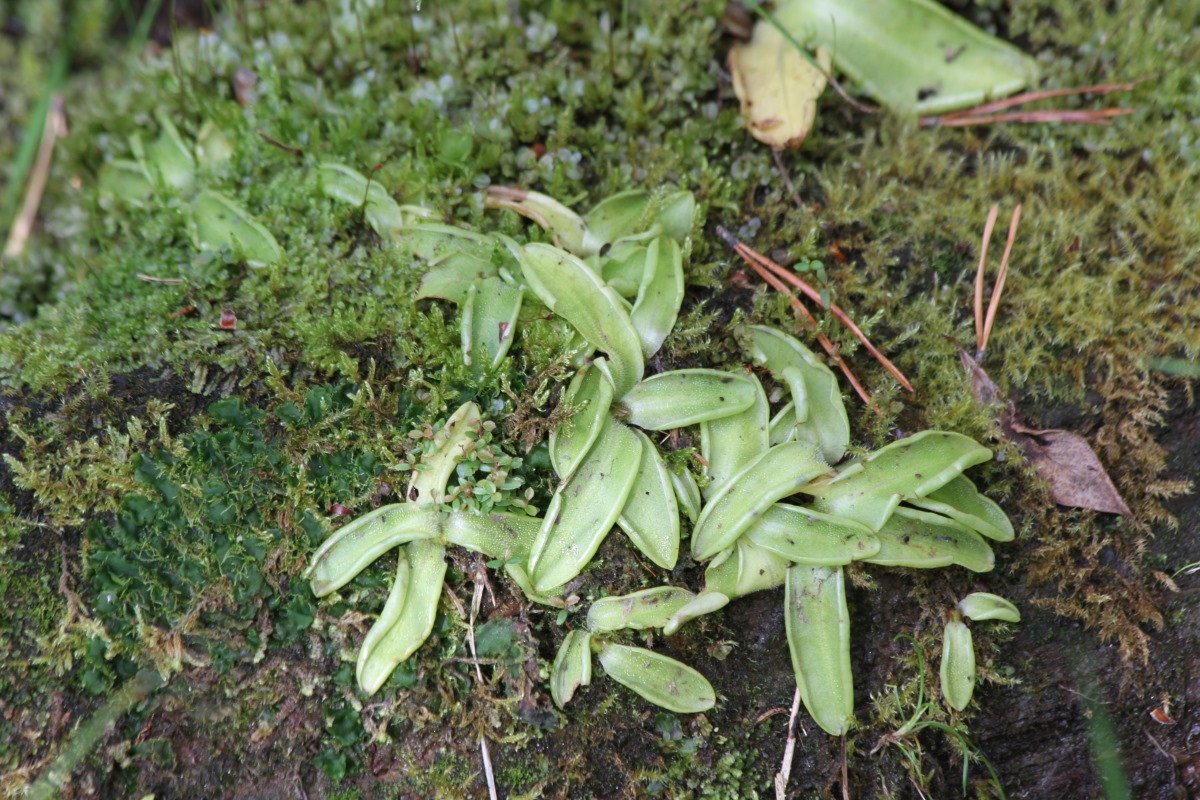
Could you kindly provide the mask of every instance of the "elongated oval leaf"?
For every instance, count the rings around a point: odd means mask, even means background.
[[[466,254],[490,263],[492,253],[496,246],[496,242],[486,235],[454,226],[436,223],[419,223],[407,225],[396,231],[394,238],[401,251],[424,263],[436,264],[454,254]]]
[[[950,517],[990,539],[1005,542],[1013,540],[1015,533],[1010,519],[996,503],[979,493],[971,480],[961,474],[942,487],[922,497],[905,497],[906,502],[920,508]]]
[[[373,642],[373,646],[360,652],[358,671],[359,684],[367,694],[373,694],[386,680],[397,666],[411,656],[429,636],[434,626],[446,568],[444,544],[429,540],[410,543],[407,547],[411,571],[401,613]]]
[[[849,422],[836,377],[812,352],[795,338],[772,328],[761,326],[748,326],[740,331],[746,342],[747,352],[757,361],[765,365],[775,378],[789,386],[795,403],[798,432],[797,438],[818,443],[827,461],[834,465],[842,459],[849,441]]]
[[[284,259],[283,251],[271,233],[235,202],[223,194],[210,190],[200,192],[191,205],[191,227],[194,244],[201,249],[219,249],[224,246],[243,256],[248,264],[256,266],[278,263]]]
[[[522,248],[522,267],[527,283],[548,308],[565,319],[594,347],[606,353],[617,397],[621,396],[642,378],[644,368],[640,340],[621,298],[609,287],[580,259],[560,249],[535,242]]]
[[[1037,62],[1010,44],[989,35],[931,0],[895,0],[886,4],[867,0],[792,0],[775,6],[775,19],[806,47],[823,45],[831,49],[836,66],[873,97],[889,108],[903,114],[939,114],[1007,96],[1038,80]]]
[[[968,595],[958,602],[958,608],[964,616],[976,621],[998,620],[1016,623],[1020,621],[1020,612],[1014,604],[1007,600],[994,594],[983,592],[976,592]]]
[[[369,179],[350,167],[326,161],[317,167],[317,176],[324,195],[362,209],[368,223],[381,238],[390,240],[400,234],[406,222],[403,212],[393,197],[378,180]]]
[[[643,432],[635,431],[642,444],[640,466],[632,488],[618,519],[618,524],[635,546],[655,564],[665,569],[673,569],[677,561],[680,544],[680,523],[679,512],[671,477],[655,446]]]
[[[654,375],[637,384],[620,398],[619,406],[624,419],[631,424],[649,430],[668,430],[730,416],[746,410],[755,402],[757,388],[752,381],[734,373],[710,369],[684,369]]]
[[[880,449],[840,477],[828,483],[815,483],[810,491],[817,497],[814,505],[819,510],[857,520],[876,531],[881,527],[902,499],[923,497],[944,486],[968,468],[991,459],[991,451],[962,434],[940,431],[924,431]]]
[[[159,115],[161,131],[157,139],[145,148],[146,166],[151,173],[156,175],[168,186],[177,190],[187,189],[193,182],[196,166],[195,157],[175,126],[166,117]]]
[[[631,491],[640,466],[642,443],[633,431],[609,417],[606,421],[597,441],[572,478],[559,487],[552,499],[531,554],[530,575],[538,593],[547,592],[576,577],[589,562],[616,521]]]
[[[641,648],[609,643],[601,649],[598,656],[607,675],[656,705],[677,713],[699,713],[711,709],[715,704],[715,693],[711,685],[698,671],[669,657]]]
[[[541,193],[508,187],[495,186],[488,189],[486,204],[492,208],[504,208],[515,212],[533,221],[551,234],[559,246],[581,257],[592,255],[595,251],[584,246],[584,238],[587,228],[582,218],[573,211],[549,196]]]
[[[994,555],[988,543],[974,531],[949,518],[926,512],[900,507],[876,533],[880,546],[878,553],[863,559],[869,563],[916,568],[932,568],[956,564],[976,572],[988,572],[994,567]]]
[[[664,634],[669,636],[674,634],[682,625],[691,620],[714,612],[722,608],[730,602],[730,597],[719,592],[710,590],[706,589],[678,610],[663,628]]]
[[[542,519],[517,513],[497,512],[481,513],[471,510],[463,510],[444,515],[441,524],[441,537],[445,542],[506,561],[516,559],[523,561],[527,560],[533,543],[542,524]]]
[[[944,699],[951,708],[960,711],[964,710],[972,697],[976,679],[976,667],[971,630],[960,620],[952,620],[947,622],[944,629],[942,657],[940,667],[940,682]]]
[[[154,193],[154,184],[141,163],[131,160],[118,159],[105,164],[100,171],[99,180],[99,188],[102,195],[109,195],[134,205],[140,205]]]
[[[431,266],[422,279],[418,292],[414,299],[441,298],[460,304],[464,304],[471,288],[490,280],[499,280],[497,267],[491,262],[467,252],[456,252],[444,256]]]
[[[753,543],[746,536],[738,539],[729,556],[715,558],[705,572],[705,591],[715,591],[732,598],[742,597],[755,592],[772,589],[783,585],[789,564],[786,558]]]
[[[755,545],[776,553],[792,562],[813,565],[836,566],[871,557],[880,551],[880,543],[870,529],[860,523],[802,507],[775,503],[745,534]]]
[[[702,505],[702,499],[699,487],[691,472],[685,468],[670,469],[670,477],[674,488],[679,509],[693,525],[698,520]]]
[[[585,366],[575,373],[563,396],[562,405],[575,408],[575,413],[561,425],[552,430],[549,437],[549,447],[551,462],[561,481],[568,481],[600,435],[608,417],[614,388],[598,362]]]
[[[482,428],[482,420],[478,406],[473,402],[467,402],[458,408],[447,420],[443,427],[435,433],[433,450],[422,455],[418,469],[413,469],[413,477],[405,494],[409,503],[424,504],[441,502],[446,493],[446,487],[449,477],[453,474]]]
[[[636,298],[640,290],[646,270],[646,262],[648,255],[648,247],[643,244],[630,242],[616,247],[599,259],[599,273],[607,284],[623,298]]]
[[[842,567],[796,565],[787,571],[785,624],[793,668],[804,705],[818,725],[829,734],[838,736],[846,732],[853,719],[854,700],[850,656],[849,619]]]
[[[507,355],[515,336],[517,319],[520,311],[524,294],[520,289],[509,284],[498,277],[490,277],[470,287],[467,299],[462,310],[462,323],[465,360],[476,376],[483,376],[495,370]]]
[[[811,480],[830,469],[816,448],[807,443],[789,442],[767,450],[715,494],[704,508],[693,532],[692,543],[693,557],[699,560],[706,559],[729,547],[777,501],[794,493]]]
[[[561,709],[568,703],[579,686],[590,684],[592,668],[591,634],[581,628],[568,632],[560,646],[551,670],[551,695],[556,705]]]
[[[754,402],[749,408],[737,414],[701,423],[701,454],[707,465],[706,472],[710,482],[704,489],[704,498],[711,499],[725,484],[769,448],[769,406],[767,397],[757,377],[749,374],[747,378],[754,386]]]
[[[610,196],[591,209],[584,217],[585,230],[582,249],[585,254],[599,253],[605,246],[636,233],[638,224],[642,219],[650,200],[650,192],[642,190],[630,190]]]
[[[423,510],[412,504],[392,504],[381,507],[346,524],[325,541],[314,555],[307,573],[315,595],[321,597],[339,589],[351,580],[368,565],[389,549],[419,539],[436,538],[440,532],[440,516],[436,510]]]
[[[685,285],[681,253],[678,243],[669,237],[659,237],[651,242],[646,254],[643,277],[631,313],[631,319],[641,340],[643,356],[648,359],[657,353],[676,322],[685,292]]]
[[[587,615],[588,629],[597,632],[608,632],[626,629],[640,630],[650,628],[662,628],[682,608],[694,600],[697,596],[687,589],[670,586],[660,586],[624,595],[601,598],[593,603]]]
[[[356,666],[356,678],[360,686],[370,695],[377,690],[387,676],[381,675],[378,662],[375,669],[366,672],[371,654],[388,633],[400,620],[404,610],[411,578],[411,571],[407,547],[399,547],[397,569],[384,608],[368,632],[360,648]]]

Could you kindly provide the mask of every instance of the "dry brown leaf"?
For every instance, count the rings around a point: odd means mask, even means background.
[[[1014,404],[1002,392],[978,362],[958,346],[960,359],[969,379],[972,394],[977,402],[986,405],[1005,404],[1000,416],[1001,427],[1007,438],[1017,444],[1027,458],[1047,481],[1054,501],[1061,505],[1133,517],[1132,513],[1121,497],[1099,459],[1085,438],[1078,434],[1060,429],[1037,430],[1027,427],[1020,421]]]
[[[817,101],[826,86],[831,60],[828,49],[818,47],[816,59],[823,69],[815,68],[795,46],[771,24],[760,20],[755,26],[750,42],[735,44],[730,53],[729,62],[735,91],[741,103],[741,111],[746,120],[748,129],[755,138],[777,150],[799,148],[813,125]]]
[[[1066,506],[1089,509],[1132,517],[1132,513],[1123,500],[1087,440],[1079,434],[1059,429],[1041,430],[1031,429],[1014,420],[1009,423],[1010,434],[1030,461],[1047,480],[1055,502]]]

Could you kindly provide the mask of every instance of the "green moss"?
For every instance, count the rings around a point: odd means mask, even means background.
[[[266,731],[256,744],[284,759],[293,745],[309,755],[305,769],[349,793],[391,774],[394,794],[436,795],[479,785],[478,733],[534,741],[495,748],[501,783],[532,797],[603,782],[571,755],[606,745],[644,709],[594,687],[587,713],[566,715],[563,730],[543,732],[547,712],[537,673],[554,620],[526,609],[498,579],[494,588],[526,627],[485,689],[461,662],[459,616],[446,605],[437,640],[385,688],[381,706],[364,713],[345,672],[362,626],[351,607],[369,613],[381,605],[387,565],[376,566],[331,604],[317,605],[297,578],[335,503],[365,509],[402,485],[408,431],[473,398],[499,421],[496,446],[516,457],[544,438],[567,363],[562,332],[543,320],[523,319],[512,372],[479,382],[463,367],[452,307],[411,301],[418,278],[400,251],[383,247],[356,214],[317,192],[315,164],[332,159],[370,173],[402,202],[426,204],[447,221],[525,238],[541,235],[510,216],[484,210],[480,189],[490,183],[533,187],[582,208],[618,189],[679,184],[697,193],[703,225],[691,241],[685,314],[663,350],[663,366],[742,364],[727,327],[742,319],[804,330],[782,298],[729,279],[742,266],[709,231],[717,223],[786,263],[823,261],[832,293],[919,387],[905,394],[825,315],[816,314],[886,412],[852,411],[858,446],[876,447],[900,429],[949,428],[985,440],[995,435],[995,416],[971,401],[951,342],[972,339],[971,293],[978,239],[988,206],[1026,204],[1008,286],[985,366],[1040,426],[1067,407],[1096,444],[1143,526],[1053,508],[1014,452],[979,471],[979,483],[1024,521],[1017,565],[1002,557],[998,582],[1035,581],[1046,605],[1097,628],[1137,664],[1160,617],[1139,558],[1148,535],[1171,524],[1162,501],[1184,487],[1167,479],[1164,451],[1154,432],[1168,409],[1168,379],[1146,371],[1148,358],[1200,355],[1194,317],[1200,213],[1195,187],[1200,86],[1187,58],[1197,45],[1195,2],[1154,9],[1022,0],[1008,10],[972,9],[1037,53],[1052,86],[1164,74],[1120,97],[1137,112],[1106,129],[1047,125],[923,130],[908,120],[853,115],[831,94],[803,151],[783,156],[801,203],[793,202],[771,156],[743,133],[718,62],[720,2],[633,7],[626,27],[607,3],[475,8],[435,2],[416,15],[389,7],[314,25],[311,8],[239,6],[203,37],[182,34],[175,47],[79,76],[65,87],[73,134],[60,144],[35,238],[0,278],[0,408],[5,416],[0,585],[14,601],[0,621],[0,698],[7,709],[45,708],[49,687],[66,687],[81,707],[144,664],[214,677],[188,711],[206,742],[221,741],[224,720]],[[131,137],[156,137],[162,110],[191,142],[209,119],[231,139],[232,159],[200,170],[198,184],[230,195],[276,236],[288,256],[282,264],[253,269],[229,251],[201,253],[190,243],[183,194],[162,191],[143,207],[99,195],[96,178],[105,163],[132,155]],[[668,797],[767,795],[775,758],[759,757],[766,734],[748,724],[754,716],[730,712],[720,730],[652,730],[630,785]],[[37,3],[29,40],[0,39],[6,127],[18,130],[29,111],[38,85],[57,42],[57,4]],[[37,761],[55,744],[22,735],[49,729],[46,713],[25,710],[1,723],[7,770]],[[620,591],[648,580],[640,567],[609,552],[582,594]],[[242,108],[231,85],[239,66],[256,73],[255,102]],[[548,483],[533,451],[518,474],[544,498]],[[701,626],[677,646],[702,652],[717,631]],[[435,736],[455,743],[439,761],[418,747]],[[290,716],[274,711],[282,687],[298,697]],[[931,578],[917,589],[935,598],[950,578]],[[158,755],[131,751],[146,768],[146,789]],[[236,330],[219,326],[223,309],[237,315]],[[136,399],[120,383],[149,383]],[[0,164],[10,164],[14,144],[3,141]]]

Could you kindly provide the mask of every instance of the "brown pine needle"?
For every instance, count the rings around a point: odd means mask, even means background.
[[[1113,108],[1094,110],[1077,110],[1055,109],[996,113],[1041,100],[1087,94],[1103,94],[1131,90],[1149,78],[1117,83],[1098,84],[1079,88],[1043,90],[1025,93],[1001,100],[986,103],[976,107],[939,116],[921,118],[921,127],[961,127],[974,125],[1012,122],[1017,123],[1060,122],[1065,123],[1108,125],[1111,118],[1133,113],[1134,109],[1126,108]]]
[[[994,227],[999,211],[999,205],[995,204],[990,209],[984,230],[976,276],[974,300],[974,315],[977,351],[982,350],[984,341],[983,328],[983,295],[984,273],[988,249]]]
[[[963,116],[973,116],[1000,111],[1033,102],[1061,97],[1076,96],[1084,94],[1095,94],[1099,95],[1122,91],[1131,91],[1138,85],[1147,79],[1126,82],[1101,84],[1075,88],[1043,90],[1024,93],[964,110],[941,115],[940,120]]]
[[[862,400],[874,411],[882,416],[883,412],[874,402],[870,395],[858,380],[840,354],[836,345],[825,335],[817,331],[817,322],[808,310],[787,286],[773,274],[751,259],[746,259],[747,263],[760,277],[777,291],[787,296],[792,307],[806,322],[816,334],[816,338],[828,355],[833,359]]]
[[[784,281],[798,289],[815,302],[823,305],[820,293],[794,273],[788,270],[739,241],[723,228],[718,226],[717,233],[729,243],[742,258],[752,265],[756,263],[769,270]],[[914,390],[907,378],[878,350],[845,312],[835,304],[831,302],[828,307],[829,312],[851,332],[864,346],[873,357],[893,375],[902,386],[910,392]]]
[[[976,277],[974,306],[977,343],[976,361],[981,362],[985,354],[987,345],[995,320],[1007,275],[1009,263],[1022,211],[1022,205],[1018,204],[1013,211],[1005,248],[985,318],[982,305],[985,263],[988,246],[999,209],[998,205],[994,205],[989,213],[981,246],[981,255]]]

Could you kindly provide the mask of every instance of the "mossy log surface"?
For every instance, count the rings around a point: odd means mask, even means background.
[[[1110,126],[1026,125],[931,130],[888,114],[864,116],[827,91],[805,148],[777,159],[743,130],[726,68],[721,2],[404,2],[231,4],[203,27],[157,25],[144,47],[118,5],[39,0],[21,5],[0,34],[0,170],[6,188],[55,54],[65,47],[71,72],[61,89],[71,128],[58,145],[32,235],[20,255],[0,263],[0,793],[19,797],[71,744],[71,734],[145,668],[159,669],[167,684],[117,720],[64,784],[64,797],[486,797],[479,741],[486,736],[501,798],[772,798],[794,689],[779,589],[743,598],[653,646],[705,673],[719,698],[706,715],[662,713],[609,680],[581,688],[563,713],[549,702],[548,667],[565,632],[583,617],[535,605],[483,558],[454,548],[433,637],[369,700],[355,690],[354,658],[396,565],[388,555],[333,597],[318,602],[301,576],[308,557],[342,517],[400,499],[415,446],[457,405],[473,399],[497,425],[489,444],[544,509],[553,487],[541,440],[558,420],[550,390],[570,376],[563,331],[549,319],[525,319],[511,369],[481,378],[463,363],[453,305],[412,299],[422,276],[378,239],[360,211],[321,194],[316,165],[332,160],[371,175],[399,202],[433,208],[441,221],[528,241],[546,237],[518,217],[484,208],[487,185],[533,188],[582,209],[619,190],[682,186],[696,194],[700,212],[685,251],[688,288],[679,324],[646,370],[744,367],[732,330],[749,322],[809,335],[783,298],[757,285],[718,236],[718,224],[785,265],[824,264],[828,290],[918,388],[908,395],[831,321],[821,321],[885,413],[848,401],[855,448],[877,449],[900,431],[958,430],[1002,454],[971,475],[1013,517],[1017,540],[997,545],[995,571],[848,569],[857,724],[844,743],[824,735],[802,711],[788,797],[960,797],[961,750],[937,730],[891,739],[918,695],[913,636],[935,675],[944,612],[969,591],[996,592],[1021,607],[1022,624],[974,623],[980,683],[965,714],[931,713],[969,735],[1010,797],[1110,797],[1123,780],[1134,798],[1199,797],[1200,572],[1177,572],[1199,558],[1200,409],[1194,400],[1200,359],[1199,5],[1057,0],[951,5],[1038,58],[1051,88],[1150,78],[1124,94],[1059,101],[1072,109],[1115,103],[1136,109]],[[952,342],[973,340],[972,289],[980,235],[990,205],[1025,210],[985,367],[1035,428],[1065,428],[1087,436],[1134,514],[1132,520],[1056,506],[1017,449],[999,439],[997,412],[974,403]],[[102,168],[156,139],[166,117],[190,144],[212,123],[228,140],[230,159],[200,166],[190,191],[161,187],[139,203],[100,192]],[[229,196],[274,236],[285,258],[250,267],[236,247],[200,252],[186,223],[189,199],[202,188]],[[615,535],[571,590],[585,600],[664,583],[700,587],[704,568],[685,557],[672,574],[646,565]],[[468,657],[468,616],[479,574],[491,575],[474,633],[483,681]],[[999,797],[994,779],[974,763],[969,794]],[[682,462],[698,440],[674,438]],[[1149,716],[1166,700],[1173,726]]]

